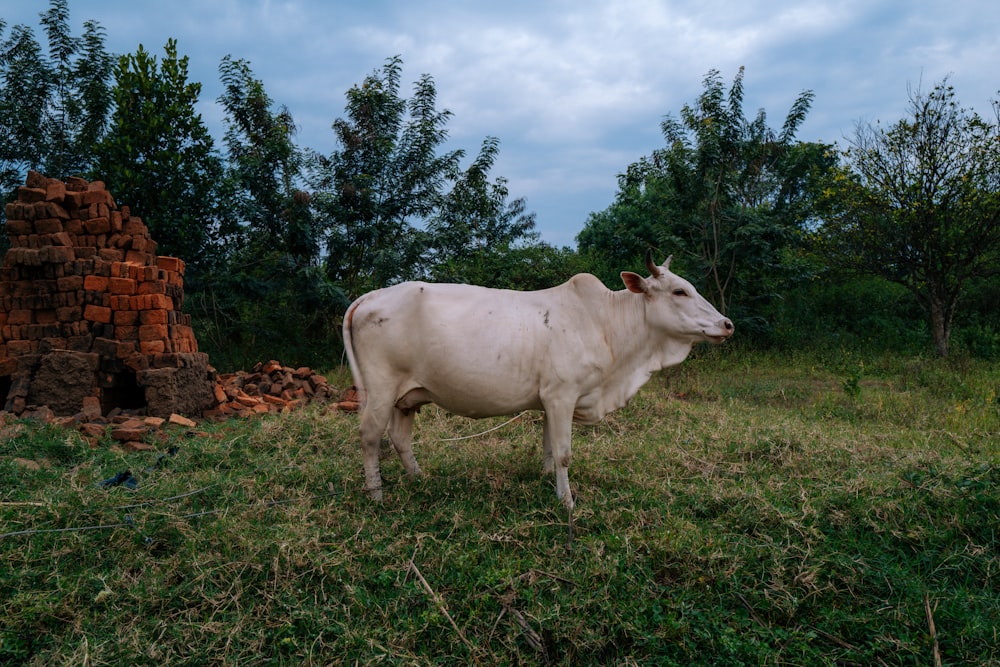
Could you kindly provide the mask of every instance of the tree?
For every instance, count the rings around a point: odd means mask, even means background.
[[[539,243],[534,213],[527,212],[525,202],[521,197],[510,202],[506,178],[499,177],[491,181],[490,174],[499,153],[499,140],[489,136],[483,143],[478,156],[452,183],[451,189],[443,198],[427,225],[429,249],[424,260],[427,265],[426,274],[433,280],[445,282],[463,282],[495,287],[514,287],[509,284],[501,284],[507,271],[497,272],[497,264],[505,258],[512,259],[517,249]]]
[[[69,15],[67,0],[52,0],[49,10],[42,15],[42,20],[50,45],[49,68],[50,84],[52,92],[44,121],[47,148],[43,169],[49,176],[61,178],[84,173],[92,163],[92,148],[103,136],[111,103],[109,84],[112,60],[104,47],[104,32],[100,25],[92,21],[85,22],[83,38],[73,37],[69,31]]]
[[[426,246],[426,235],[420,226],[435,210],[441,201],[443,185],[457,170],[462,151],[438,152],[448,137],[445,127],[451,113],[436,109],[436,88],[429,74],[419,78],[409,101],[400,96],[401,59],[396,56],[347,92],[347,118],[335,120],[333,126],[340,148],[328,156],[314,155],[311,182],[315,190],[314,205],[327,229],[328,273],[351,297],[414,275],[419,269],[421,256]]]
[[[974,278],[987,278],[1000,273],[1000,122],[990,122],[959,106],[954,91],[945,79],[926,94],[918,90],[910,94],[909,115],[886,129],[870,124],[859,124],[845,154],[848,164],[837,171],[822,195],[826,215],[820,233],[827,253],[839,266],[882,277],[905,287],[917,298],[929,320],[935,350],[938,355],[947,356],[953,320],[965,286]],[[994,113],[1000,121],[1000,104],[993,102]]]
[[[95,21],[84,22],[84,34],[80,37],[72,36],[69,26],[69,13],[66,0],[52,0],[49,9],[40,16],[49,44],[49,54],[46,58],[30,27],[19,25],[13,28],[10,36],[0,44],[0,187],[11,188],[22,182],[28,169],[35,169],[59,178],[86,173],[93,164],[93,145],[103,137],[112,100],[110,90],[112,59],[105,49],[103,28]],[[0,33],[6,25],[0,20]]]
[[[96,148],[97,160],[95,175],[103,179],[118,199],[129,204],[133,213],[142,217],[159,243],[160,254],[177,256],[186,261],[195,274],[204,265],[214,244],[218,219],[216,207],[223,170],[221,159],[214,149],[212,139],[195,109],[202,84],[188,82],[188,57],[178,58],[176,40],[170,39],[165,46],[165,58],[160,62],[140,45],[136,53],[121,56],[115,69],[114,110],[111,121],[111,130]]]
[[[0,67],[3,75],[0,84],[0,180],[0,184],[6,192],[23,183],[27,170],[41,163],[44,137],[42,117],[48,95],[47,78],[44,71],[40,47],[34,37],[31,29],[25,26],[15,26],[10,36],[0,46]],[[0,20],[0,30],[6,27]]]
[[[807,186],[816,171],[822,171],[830,161],[824,145],[795,143],[794,138],[811,105],[813,94],[808,90],[795,99],[779,132],[769,128],[763,108],[751,121],[743,115],[743,71],[741,67],[727,93],[717,70],[710,71],[704,80],[704,90],[694,105],[684,105],[678,118],[669,115],[660,124],[667,146],[632,164],[619,178],[619,191],[610,209],[592,215],[578,238],[581,251],[592,257],[613,257],[618,267],[605,266],[601,271],[639,266],[646,247],[657,245],[687,267],[702,291],[720,310],[741,320],[745,332],[749,323],[765,326],[756,314],[773,298],[786,278],[785,254],[811,216]]]
[[[293,141],[297,128],[287,107],[275,108],[261,81],[254,77],[248,62],[225,56],[219,68],[224,90],[218,100],[225,110],[227,127],[224,141],[227,149],[227,176],[235,190],[234,206],[243,232],[238,235],[240,245],[251,257],[263,251],[289,254],[299,264],[306,265],[318,259],[320,240],[311,219],[308,194],[300,189],[304,160],[303,153]]]
[[[329,363],[331,349],[339,340],[335,314],[346,307],[346,297],[330,283],[319,265],[320,238],[311,214],[309,194],[300,189],[304,154],[294,142],[295,123],[287,108],[276,107],[246,61],[224,57],[219,68],[224,89],[219,101],[226,112],[226,182],[227,219],[224,253],[219,264],[209,267],[209,276],[188,301],[206,346],[225,367],[236,368],[282,352],[282,358],[297,365]]]

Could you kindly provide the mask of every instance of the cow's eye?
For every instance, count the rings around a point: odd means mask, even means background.
[[[682,288],[678,288],[673,290],[673,292],[672,292],[674,296],[682,297],[686,297],[688,296],[687,292],[683,289]]]

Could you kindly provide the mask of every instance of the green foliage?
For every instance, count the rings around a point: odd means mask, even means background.
[[[508,203],[508,190],[505,179],[499,178],[492,182],[488,178],[499,152],[499,140],[490,136],[484,141],[479,154],[466,170],[455,178],[450,191],[446,193],[440,205],[430,218],[427,225],[429,246],[425,261],[429,264],[426,270],[432,280],[460,282],[479,282],[468,274],[477,273],[483,278],[481,262],[485,254],[506,254],[520,241],[537,239],[534,229],[534,214],[526,213],[523,198]]]
[[[209,354],[214,366],[223,373],[251,367],[255,363],[275,358],[290,366],[327,367],[339,357],[341,345],[337,314],[345,311],[349,301],[340,289],[331,284],[320,267],[295,263],[289,254],[269,251],[242,263],[234,261],[227,263],[217,272],[209,272],[200,288],[188,293],[185,306],[192,315],[193,325],[198,333],[199,349]]]
[[[800,275],[785,261],[812,215],[810,187],[816,175],[832,162],[826,145],[792,143],[796,131],[805,118],[814,95],[804,91],[793,104],[779,133],[769,127],[763,110],[752,120],[743,117],[743,72],[741,68],[727,93],[716,70],[709,72],[704,81],[705,90],[694,105],[684,105],[679,118],[668,116],[661,125],[667,146],[633,164],[619,178],[619,191],[615,202],[607,211],[592,215],[578,239],[582,253],[598,262],[596,269],[602,279],[616,284],[618,270],[639,264],[646,246],[658,246],[664,254],[672,253],[707,298],[736,320],[743,334],[763,334],[769,329],[763,317],[777,296]]]
[[[916,354],[927,348],[930,340],[925,321],[915,300],[909,292],[897,285],[881,279],[863,276],[851,276],[823,273],[814,279],[786,292],[775,312],[775,332],[770,342],[781,349],[814,349],[830,346],[834,348],[873,352],[894,351]]]
[[[507,258],[511,265],[502,269],[518,272],[521,252],[556,252],[537,242],[533,214],[527,212],[523,199],[510,200],[505,178],[489,178],[499,152],[499,140],[486,137],[477,156],[465,170],[461,169],[462,150],[441,151],[447,139],[446,125],[452,113],[436,109],[436,88],[432,78],[425,74],[415,83],[412,98],[404,99],[400,92],[402,60],[397,55],[347,93],[347,118],[335,120],[334,127],[340,149],[328,156],[313,154],[310,182],[314,190],[313,207],[326,232],[328,274],[350,297],[406,279],[425,278],[500,285],[491,272]]]
[[[5,425],[0,453],[0,663],[29,664],[557,664],[561,665],[932,664],[936,644],[944,664],[1000,665],[997,642],[1000,493],[998,374],[993,364],[890,356],[868,356],[859,384],[864,401],[845,396],[840,385],[851,357],[824,350],[815,355],[766,355],[713,347],[654,379],[628,406],[596,426],[576,428],[571,476],[578,494],[573,547],[566,547],[567,520],[541,467],[541,422],[536,416],[478,421],[456,418],[428,405],[417,420],[416,449],[426,476],[409,481],[394,455],[385,459],[386,500],[375,506],[362,492],[356,416],[310,408],[287,415],[165,432],[157,447],[179,447],[167,464],[157,464],[159,452],[127,454],[89,446],[77,434],[24,421]],[[137,490],[99,488],[98,483],[127,467],[139,476]],[[14,456],[44,463],[34,470],[13,461]],[[340,369],[331,382],[350,382]]]
[[[314,206],[327,231],[328,275],[353,297],[415,274],[427,239],[415,224],[430,215],[439,203],[444,182],[457,169],[460,151],[439,152],[447,137],[446,124],[451,112],[436,110],[436,88],[430,75],[423,75],[414,86],[413,95],[408,101],[400,96],[402,60],[396,56],[347,92],[347,118],[335,120],[333,127],[341,149],[328,156],[314,154],[312,181],[315,192]]]
[[[298,264],[318,263],[320,238],[309,209],[309,195],[300,189],[304,157],[294,140],[296,126],[288,108],[275,108],[261,81],[255,79],[248,62],[226,56],[219,67],[224,91],[218,100],[226,112],[227,177],[234,191],[229,213],[236,218],[237,229],[225,241],[233,247],[233,253],[251,258],[263,252],[275,251],[288,255]]]
[[[321,235],[310,209],[310,195],[301,189],[303,154],[294,141],[295,123],[285,107],[275,108],[261,81],[254,77],[248,62],[225,57],[219,67],[224,89],[219,101],[226,111],[226,214],[218,245],[218,257],[200,282],[188,284],[188,304],[203,352],[208,352],[217,368],[229,371],[245,368],[259,361],[275,358],[292,365],[328,366],[340,344],[336,315],[346,309],[347,298],[332,284],[320,266]]]
[[[928,94],[917,91],[910,96],[910,116],[885,129],[870,125],[859,126],[846,156],[850,162],[836,173],[823,191],[824,223],[819,231],[829,258],[835,265],[880,276],[903,286],[916,296],[929,320],[936,353],[945,357],[959,300],[970,279],[997,275],[1000,264],[1000,126],[958,107],[953,88],[943,80]]]
[[[542,242],[496,248],[488,247],[476,249],[463,258],[457,258],[452,262],[434,265],[431,279],[440,281],[460,282],[504,289],[529,290],[545,289],[562,283],[577,273],[584,272],[589,268],[574,251],[568,248],[557,248]]]
[[[201,89],[200,83],[188,83],[188,57],[178,57],[176,40],[171,39],[165,44],[162,62],[139,45],[136,53],[121,56],[115,68],[114,109],[109,133],[96,148],[95,177],[102,178],[118,199],[129,205],[132,212],[142,218],[159,244],[159,254],[179,257],[188,263],[190,277],[197,280],[197,274],[209,260],[217,234],[219,197],[223,173],[222,162],[215,150],[212,139],[195,109]]]
[[[50,176],[62,178],[86,173],[93,164],[92,146],[103,137],[112,100],[110,91],[111,57],[105,50],[105,30],[96,22],[86,20],[82,37],[70,33],[68,1],[51,0],[47,11],[39,14],[50,52],[45,57],[31,27],[18,24],[0,45],[0,185],[5,191],[23,183],[27,170],[35,169]],[[7,25],[0,19],[0,34]]]

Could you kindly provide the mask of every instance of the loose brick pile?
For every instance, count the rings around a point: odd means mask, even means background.
[[[118,206],[102,182],[71,178],[64,182],[30,171],[25,185],[17,190],[17,200],[6,205],[6,230],[10,243],[0,274],[0,399],[5,410],[19,414],[29,405],[48,405],[57,415],[79,413],[84,397],[98,396],[104,413],[116,407],[145,407],[150,415],[166,417],[173,413],[196,414],[214,403],[215,371],[208,364],[207,355],[199,352],[188,314],[182,313],[184,263],[177,258],[156,256],[156,244],[142,220],[130,214],[129,206]]]
[[[314,402],[327,403],[338,399],[339,393],[325,378],[307,367],[293,368],[284,366],[278,361],[272,360],[265,363],[258,363],[249,372],[241,371],[236,373],[220,375],[215,390],[217,407],[202,414],[206,417],[246,416],[287,411]]]

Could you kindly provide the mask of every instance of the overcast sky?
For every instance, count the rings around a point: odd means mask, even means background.
[[[606,0],[507,0],[503,2],[271,0],[69,0],[72,33],[81,35],[83,22],[91,18],[105,27],[107,49],[116,54],[134,52],[139,44],[160,57],[168,37],[177,39],[179,54],[190,56],[190,78],[203,84],[200,112],[220,147],[224,129],[216,99],[220,92],[218,65],[226,54],[247,60],[274,102],[289,108],[299,128],[298,144],[327,154],[335,148],[331,123],[344,115],[345,92],[397,53],[404,60],[403,91],[407,97],[420,74],[429,73],[437,85],[439,108],[451,110],[450,147],[465,149],[470,160],[487,135],[500,138],[500,157],[492,175],[507,177],[512,197],[524,197],[546,242],[571,246],[590,213],[604,209],[614,200],[617,173],[661,145],[660,120],[696,99],[708,70],[719,70],[727,86],[740,66],[746,66],[744,110],[748,118],[764,107],[772,127],[779,129],[791,104],[803,90],[814,90],[815,101],[797,139],[845,144],[857,121],[896,122],[906,111],[909,88],[929,89],[948,75],[962,105],[987,116],[1000,88],[1000,5],[996,0],[820,0],[800,3],[783,0]],[[2,17],[9,27],[21,23],[34,27],[40,43],[46,45],[38,16],[50,6],[47,0],[2,0]]]

